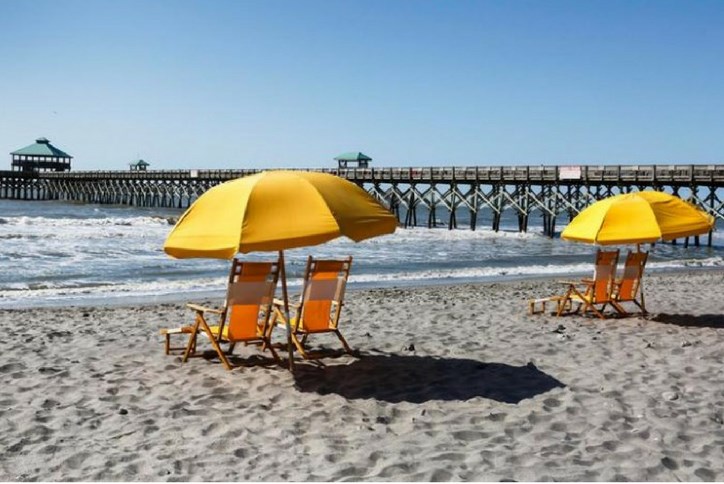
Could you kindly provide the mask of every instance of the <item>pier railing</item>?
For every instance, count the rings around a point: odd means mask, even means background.
[[[691,183],[724,185],[724,165],[608,165],[550,166],[534,166],[407,167],[371,168],[310,168],[296,170],[330,173],[353,181],[370,182],[384,182],[388,181],[429,183],[442,181],[513,182],[583,183],[592,182],[619,183],[639,182],[650,183],[654,182],[684,184]],[[226,169],[222,170],[191,169],[187,170],[109,171],[42,172],[34,175],[49,179],[147,179],[151,180],[202,179],[228,180],[254,174],[264,170],[252,169]],[[0,172],[18,174],[22,172]]]
[[[459,214],[467,212],[468,225],[474,230],[479,220],[488,220],[495,230],[499,229],[502,214],[507,211],[517,214],[519,231],[527,231],[530,217],[541,216],[545,233],[554,234],[557,218],[564,217],[570,218],[594,201],[614,194],[647,189],[666,191],[683,197],[720,219],[724,219],[724,164],[700,164],[632,165],[573,165],[402,167],[356,168],[311,168],[298,170],[330,173],[354,182],[387,205],[405,226],[458,226]],[[206,190],[222,182],[258,173],[258,169],[191,169],[187,170],[121,171],[86,171],[29,173],[13,171],[0,171],[0,198],[31,200],[68,200],[92,203],[184,208],[188,206]]]

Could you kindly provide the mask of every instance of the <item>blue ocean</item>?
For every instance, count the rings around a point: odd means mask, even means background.
[[[141,208],[56,202],[36,202],[0,200],[0,308],[97,304],[121,304],[223,296],[229,261],[203,259],[179,260],[168,257],[161,248],[181,210]],[[591,273],[595,247],[543,236],[541,222],[534,219],[527,233],[517,233],[517,221],[511,212],[503,219],[502,230],[496,233],[484,219],[479,220],[477,231],[471,231],[460,217],[458,229],[416,227],[397,230],[394,234],[357,243],[342,238],[319,246],[287,251],[287,269],[291,286],[297,284],[308,255],[331,258],[350,255],[354,257],[351,285],[358,287],[381,287],[491,281],[525,277],[577,275]],[[702,247],[657,244],[651,253],[648,271],[685,269],[693,267],[724,267],[724,236],[720,227],[714,234],[713,247],[706,247],[706,236],[702,236]],[[244,256],[251,260],[273,259],[275,254],[256,253]],[[559,231],[565,228],[559,219]]]

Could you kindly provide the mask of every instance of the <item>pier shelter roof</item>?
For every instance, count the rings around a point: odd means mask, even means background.
[[[37,139],[35,143],[10,153],[12,157],[11,168],[14,171],[32,172],[49,171],[61,172],[70,170],[72,156],[52,145],[48,139],[42,137]]]
[[[372,161],[372,159],[366,155],[360,152],[348,152],[339,155],[333,159],[339,161]]]
[[[352,166],[356,166],[360,168],[367,168],[369,163],[373,159],[360,152],[348,152],[339,155],[333,159],[338,160],[338,166],[341,168],[346,168],[351,165]]]
[[[142,159],[140,159],[136,161],[129,164],[131,171],[146,171],[147,167],[151,165],[150,164]]]
[[[53,146],[46,138],[42,137],[37,139],[35,143],[10,153],[12,155],[39,156],[65,158],[72,158],[72,156]]]

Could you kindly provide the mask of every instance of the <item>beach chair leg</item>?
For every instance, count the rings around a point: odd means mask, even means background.
[[[640,297],[641,301],[641,303],[639,306],[641,309],[643,314],[645,315],[647,314],[647,310],[645,308],[645,301],[644,296],[643,289],[641,289]]]
[[[605,315],[600,311],[592,304],[588,303],[590,304],[587,304],[587,308],[590,308],[591,311],[595,314],[601,319],[606,319]],[[587,309],[583,312],[585,313],[587,310]],[[605,304],[604,307],[605,309]]]
[[[272,312],[272,314],[270,317],[267,328],[263,332],[264,337],[262,347],[262,351],[266,350],[266,348],[272,346],[271,338],[276,324],[277,317],[276,312]]]
[[[301,355],[304,359],[308,359],[308,355],[304,348],[304,343],[299,341],[298,337],[293,333],[292,332],[291,338],[293,343]],[[306,340],[306,333],[303,338],[303,340]]]
[[[262,351],[266,350],[264,349],[269,349],[274,359],[277,363],[281,364],[282,362],[276,351],[272,345],[270,340],[264,339],[262,347]]]
[[[577,306],[575,310],[571,312],[574,312],[572,313],[577,314],[581,312],[582,308],[584,308],[584,304],[580,302],[577,302]],[[585,312],[584,310],[583,312]],[[572,307],[572,304],[571,305]]]
[[[565,300],[563,301],[558,303],[557,309],[556,316],[559,317],[564,313],[566,306]],[[572,302],[571,300],[570,309],[572,309]],[[570,299],[567,300],[570,301]]]
[[[232,367],[226,356],[220,346],[216,338],[203,317],[204,316],[199,316],[200,321],[201,325],[208,336],[213,347],[217,353],[223,364],[227,370],[232,370]]]
[[[641,314],[647,314],[646,307],[645,309],[644,305],[639,303],[638,301],[634,300],[633,303],[638,306],[641,311]]]
[[[628,316],[629,314],[621,304],[615,301],[611,301],[611,304],[618,313],[622,316]]]
[[[182,359],[182,363],[186,362],[191,354],[195,354],[196,348],[196,340],[199,324],[198,315],[189,337],[188,343]]]
[[[342,335],[339,330],[335,330],[335,333],[341,342],[346,352],[346,353],[351,354],[352,352],[351,348],[350,348],[345,339]]]
[[[170,336],[167,332],[165,335],[165,354],[168,355],[170,354]]]
[[[570,298],[561,298],[557,303],[557,314],[561,314],[563,312],[569,312],[572,310],[572,306],[573,302]]]
[[[229,355],[233,354],[233,353],[236,343],[230,343],[228,350],[227,349],[227,354]],[[245,343],[247,343],[246,341]]]
[[[569,286],[565,294],[558,300],[556,316],[559,317],[566,311],[566,306],[568,306],[568,312],[571,312],[573,303],[572,297],[574,292],[577,292],[573,286]]]

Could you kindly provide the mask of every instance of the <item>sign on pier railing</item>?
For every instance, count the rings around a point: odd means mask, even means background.
[[[559,169],[559,180],[581,180],[581,166],[560,166]]]

